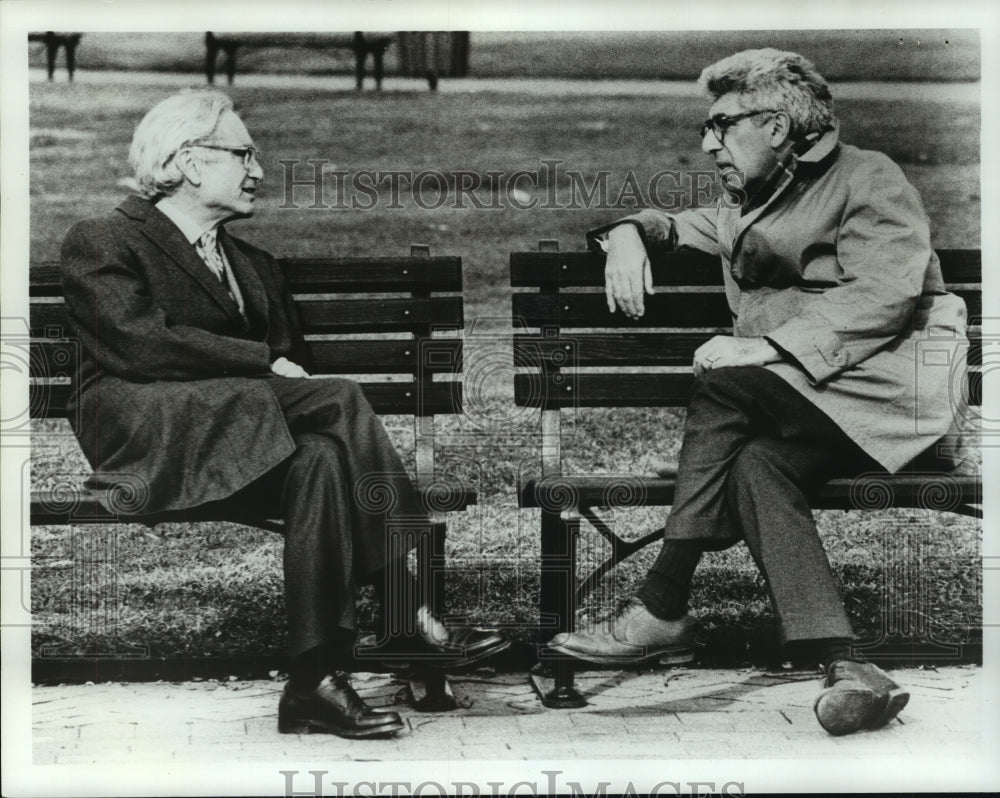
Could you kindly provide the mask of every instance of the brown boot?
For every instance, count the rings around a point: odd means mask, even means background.
[[[839,659],[828,666],[825,687],[815,701],[814,710],[818,720],[825,730],[834,735],[844,735],[864,729],[874,729],[883,727],[905,707],[910,696],[883,671],[873,664]]]
[[[658,658],[662,664],[680,664],[693,660],[690,620],[686,615],[678,620],[663,620],[652,615],[638,599],[633,598],[619,616],[612,620],[610,631],[562,633],[555,636],[547,645],[551,650],[589,662],[604,665],[631,665]]]

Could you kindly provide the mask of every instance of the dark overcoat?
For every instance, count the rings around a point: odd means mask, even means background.
[[[149,201],[131,196],[110,215],[80,222],[69,231],[62,247],[62,281],[70,322],[83,346],[80,372],[69,415],[83,451],[95,471],[90,484],[100,490],[122,482],[138,486],[144,497],[134,509],[148,512],[186,508],[227,497],[281,463],[295,448],[277,400],[268,386],[273,360],[283,356],[309,369],[308,357],[292,299],[277,262],[267,253],[220,230],[218,239],[240,285],[246,308],[245,320],[226,290],[175,225]]]

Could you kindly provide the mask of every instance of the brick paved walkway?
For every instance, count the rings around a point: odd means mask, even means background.
[[[276,729],[276,707],[282,683],[254,681],[57,686],[33,688],[33,755],[35,764],[69,764],[297,760],[349,761],[402,760],[720,759],[918,756],[977,757],[982,741],[982,670],[976,666],[896,671],[897,679],[911,691],[911,703],[889,728],[842,738],[829,737],[817,724],[811,707],[820,683],[812,673],[690,669],[633,672],[597,671],[579,674],[578,685],[591,702],[579,710],[547,710],[540,705],[521,674],[474,673],[451,679],[460,708],[452,713],[423,714],[399,704],[408,728],[390,740],[348,741],[325,735],[280,735]],[[370,702],[384,706],[403,701],[405,688],[386,674],[356,674],[355,686]]]

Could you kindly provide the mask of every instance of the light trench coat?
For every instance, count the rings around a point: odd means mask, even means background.
[[[728,203],[671,214],[650,208],[618,221],[637,224],[648,250],[693,248],[721,256],[725,289],[736,337],[766,337],[784,357],[782,362],[767,366],[837,423],[866,453],[893,473],[952,431],[957,432],[966,412],[963,404],[967,340],[965,303],[945,290],[937,255],[931,247],[928,220],[918,194],[887,155],[842,144],[833,129],[800,156],[792,156],[769,201],[745,214]],[[591,238],[610,228],[592,231]]]

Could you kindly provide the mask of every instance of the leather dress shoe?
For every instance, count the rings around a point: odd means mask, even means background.
[[[352,687],[346,674],[338,672],[327,676],[312,690],[301,692],[287,683],[280,700],[278,715],[278,728],[280,733],[328,733],[347,738],[362,738],[387,736],[402,730],[404,725],[399,715],[394,712],[374,709],[368,706]]]
[[[421,665],[444,669],[461,668],[483,661],[509,648],[511,642],[496,630],[467,626],[447,626],[425,607],[421,607],[417,614],[417,629],[415,635],[392,636],[384,645],[379,647],[384,666],[390,669],[407,668],[412,665]]]
[[[652,615],[638,599],[632,599],[621,614],[612,620],[609,631],[562,633],[555,636],[548,644],[549,649],[587,662],[604,665],[631,665],[658,658],[661,664],[680,664],[689,662],[694,658],[693,653],[691,624],[688,615],[676,620],[663,620]]]
[[[849,660],[839,660],[829,664],[824,684],[826,688],[819,695],[814,704],[814,711],[821,726],[832,735],[841,735],[853,733],[862,729],[875,729],[883,727],[905,707],[909,699],[909,693],[904,690],[883,671],[874,664]]]

